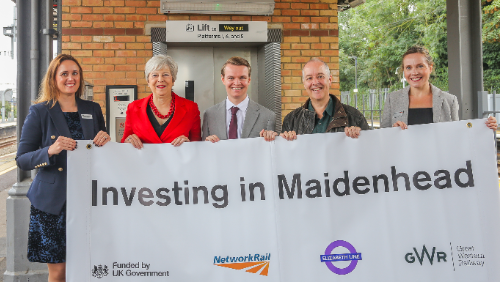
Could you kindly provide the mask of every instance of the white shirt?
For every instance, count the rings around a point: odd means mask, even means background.
[[[237,135],[238,139],[241,138],[242,130],[248,106],[249,100],[248,95],[242,102],[237,105],[234,105],[227,97],[226,100],[226,128],[228,136],[229,136],[229,127],[231,119],[231,107],[235,107],[239,108],[239,109],[236,114],[237,118]]]

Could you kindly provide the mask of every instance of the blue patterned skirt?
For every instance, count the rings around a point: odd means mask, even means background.
[[[64,207],[59,215],[50,214],[37,209],[31,205],[29,230],[28,239],[28,260],[32,262],[49,263],[61,263],[65,262],[66,254],[66,208]]]

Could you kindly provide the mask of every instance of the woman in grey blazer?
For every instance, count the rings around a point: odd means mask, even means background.
[[[93,140],[96,146],[101,146],[107,143],[110,139],[106,132],[104,120],[100,106],[96,103],[80,99],[84,88],[82,69],[76,59],[69,55],[61,54],[52,61],[49,66],[40,88],[40,96],[30,108],[23,126],[16,159],[18,167],[24,170],[39,169],[33,181],[27,194],[31,204],[28,243],[28,259],[33,262],[47,263],[49,272],[49,281],[65,281],[66,233],[65,223],[66,195],[66,151],[75,149],[77,144],[75,140]]]
[[[388,94],[385,104],[382,118],[381,127],[399,127],[406,129],[407,125],[424,124],[451,121],[457,121],[459,118],[458,113],[459,107],[457,97],[442,90],[429,83],[429,78],[434,66],[431,56],[426,48],[419,46],[413,46],[403,55],[402,64],[405,79],[410,85],[405,88]],[[485,124],[490,128],[496,130],[497,124],[495,117],[489,117]]]

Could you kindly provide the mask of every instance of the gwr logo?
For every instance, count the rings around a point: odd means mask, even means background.
[[[405,258],[406,262],[410,263],[414,263],[415,261],[415,256],[416,256],[420,264],[421,265],[422,265],[425,257],[424,254],[426,255],[431,265],[433,265],[435,253],[437,256],[437,260],[438,264],[442,260],[445,262],[447,262],[446,258],[447,256],[445,252],[437,252],[436,254],[436,247],[432,247],[432,254],[430,254],[424,244],[422,250],[420,254],[415,247],[414,249],[413,247],[414,253],[406,253]]]

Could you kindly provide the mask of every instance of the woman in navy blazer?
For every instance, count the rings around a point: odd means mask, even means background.
[[[381,123],[381,127],[400,127],[407,130],[407,125],[434,123],[439,122],[456,121],[460,118],[458,114],[459,108],[458,101],[456,96],[441,90],[428,82],[434,66],[431,56],[426,48],[419,46],[413,46],[403,55],[402,62],[402,68],[404,72],[404,76],[409,85],[408,87],[388,94],[385,104]],[[489,117],[485,124],[490,128],[496,130],[497,124],[495,117]]]
[[[77,60],[69,55],[61,54],[52,61],[42,82],[39,97],[31,107],[23,125],[21,136],[16,158],[18,167],[25,170],[39,169],[28,191],[27,196],[31,202],[30,223],[28,241],[28,259],[33,262],[48,263],[49,281],[65,281],[65,262],[66,252],[65,243],[66,233],[65,229],[66,177],[66,151],[76,149],[76,140],[86,140],[93,139],[95,146],[101,146],[107,143],[110,139],[106,132],[104,120],[100,106],[96,103],[80,99],[84,88],[82,69]]]
[[[180,146],[183,142],[196,141],[201,141],[201,132],[200,113],[197,104],[191,101],[176,95],[172,90],[177,75],[178,67],[170,56],[162,55],[156,55],[147,62],[145,68],[145,75],[152,94],[142,99],[130,103],[127,109],[124,133],[121,142],[124,143],[131,143],[134,147],[139,149],[143,147],[143,143],[170,143],[175,146]]]

